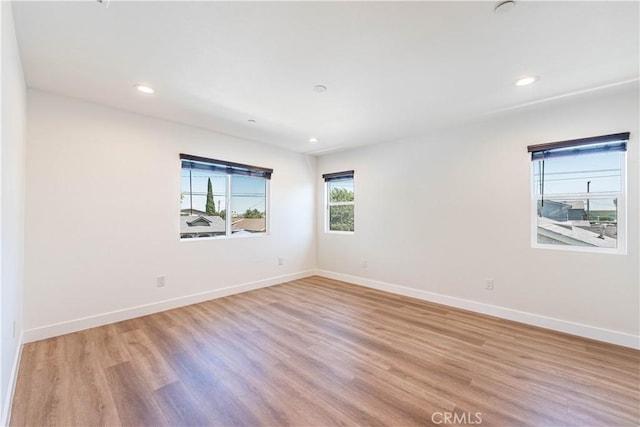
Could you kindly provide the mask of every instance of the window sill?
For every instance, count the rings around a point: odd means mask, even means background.
[[[537,249],[557,251],[571,252],[586,253],[601,254],[610,255],[627,255],[626,249],[620,248],[602,248],[582,246],[557,245],[547,244],[543,244],[533,243],[531,246],[532,249]]]
[[[251,234],[246,234],[226,236],[205,237],[195,238],[179,238],[180,242],[201,241],[227,240],[243,239],[247,239],[262,238],[270,236],[270,233],[249,233]]]

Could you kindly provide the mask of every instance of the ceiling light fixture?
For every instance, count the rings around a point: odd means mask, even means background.
[[[310,137],[312,138],[308,138],[310,139],[308,140],[310,144],[315,144],[319,142],[319,139],[316,137]]]
[[[327,87],[323,85],[316,85],[313,87],[313,91],[319,93],[325,92],[327,89]]]
[[[511,0],[507,0],[500,3],[495,6],[494,12],[497,14],[504,14],[512,10],[515,6],[515,1]]]
[[[540,78],[537,76],[525,76],[521,78],[520,78],[514,82],[515,87],[516,86],[526,86],[531,84],[537,81]]]
[[[145,94],[153,94],[155,93],[155,89],[147,85],[143,84],[137,84],[133,87],[138,91]]]

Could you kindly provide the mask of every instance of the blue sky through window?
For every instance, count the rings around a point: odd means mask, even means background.
[[[226,182],[227,176],[223,174],[210,173],[200,170],[191,170],[191,181],[192,189],[190,194],[190,186],[189,169],[182,169],[181,174],[181,191],[184,197],[182,198],[181,209],[189,209],[193,201],[193,209],[203,211],[205,210],[208,178],[211,178],[213,189],[216,211],[226,210]],[[256,209],[261,212],[266,212],[266,180],[262,178],[249,177],[237,175],[232,176],[232,211],[238,214],[242,214],[248,209]]]
[[[622,171],[621,164],[624,152],[603,152],[582,155],[552,158],[544,160],[544,196],[568,194],[587,193],[587,186],[590,181],[588,193],[595,193],[618,192],[622,190]],[[535,161],[534,166],[534,190],[536,195],[540,195],[540,178],[542,161]]]

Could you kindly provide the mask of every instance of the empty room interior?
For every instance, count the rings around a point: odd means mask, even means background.
[[[640,1],[356,1],[16,1],[0,1],[1,28],[0,273],[0,426],[421,426],[432,425],[537,426],[640,426]]]

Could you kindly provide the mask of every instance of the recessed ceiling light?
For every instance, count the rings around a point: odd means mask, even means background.
[[[316,85],[313,87],[313,91],[319,93],[325,92],[327,89],[327,87],[323,85]]]
[[[155,93],[155,89],[147,85],[143,84],[138,84],[134,85],[134,88],[140,92],[146,94],[151,94]]]
[[[512,10],[515,6],[515,1],[511,0],[501,2],[495,6],[494,12],[497,14],[504,14]]]
[[[309,143],[314,144],[318,143],[319,141],[320,140],[316,137],[312,137],[308,139]]]
[[[514,82],[514,85],[519,86],[524,86],[529,85],[537,81],[540,78],[537,76],[524,76]]]

